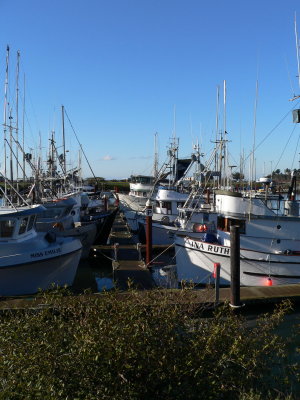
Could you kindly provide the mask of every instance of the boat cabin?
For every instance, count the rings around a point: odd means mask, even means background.
[[[14,212],[12,209],[5,208],[0,210],[0,242],[15,241],[13,240],[19,241],[26,240],[30,237],[36,235],[35,225],[36,223],[37,214],[43,211],[44,207],[40,206],[36,207],[18,210]]]

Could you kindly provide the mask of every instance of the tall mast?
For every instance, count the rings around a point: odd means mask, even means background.
[[[258,79],[256,82],[256,93],[254,111],[254,121],[253,138],[253,142],[252,159],[251,178],[250,182],[251,188],[252,190],[252,184],[253,180],[256,180],[255,167],[255,154],[256,136],[256,117],[257,111],[258,93]]]
[[[66,178],[66,156],[65,139],[65,132],[64,115],[64,107],[62,104],[62,128],[63,146],[63,159],[64,177],[65,175],[64,181]]]
[[[299,52],[299,43],[297,29],[296,13],[295,11],[294,22],[295,36],[296,44],[296,48],[297,62],[298,80],[298,85],[300,89],[300,69]]]
[[[9,46],[7,46],[6,53],[6,70],[5,77],[4,98],[4,172],[5,178],[7,178],[7,155],[6,151],[7,147],[6,143],[7,129],[7,114],[8,100],[7,96],[8,92],[8,87],[9,67]],[[5,195],[7,195],[7,186],[6,179],[4,183],[5,187]]]
[[[216,116],[216,149],[217,149],[218,140],[219,128],[219,91],[220,89],[218,84],[217,89],[217,93]],[[222,163],[219,163],[217,150],[215,153],[215,171],[218,171],[219,169],[219,174],[220,174],[218,178],[218,186],[220,186],[221,174],[221,164]],[[222,153],[222,150],[219,151]],[[220,161],[221,162],[221,159]]]
[[[18,143],[19,137],[19,129],[18,131],[19,125],[19,78],[19,69],[20,53],[21,52],[17,51],[17,57],[16,76],[16,140]],[[19,176],[18,157],[18,146],[16,149],[16,162],[17,160],[16,167],[17,189],[18,192],[19,190],[19,184],[18,180]],[[19,196],[18,198],[18,203],[19,201]]]
[[[25,87],[26,89],[25,82],[25,73],[24,76],[24,87],[23,91],[24,91],[23,97],[23,101],[22,124],[22,139],[23,157],[23,185],[25,182]]]
[[[10,107],[9,118],[10,122],[9,122],[10,140],[10,145],[9,143],[10,151],[10,177],[11,183],[13,186],[14,182],[13,165],[13,133],[12,118],[13,120],[12,114],[12,110]]]
[[[224,134],[225,147],[224,152],[224,173],[226,170],[226,184],[228,187],[228,172],[227,168],[228,162],[228,147],[226,143],[227,141],[226,121],[226,82],[224,79],[223,86],[223,97],[224,115],[223,120],[224,128],[223,126]]]

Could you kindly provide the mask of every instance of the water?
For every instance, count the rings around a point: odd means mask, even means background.
[[[72,287],[75,292],[80,293],[84,292],[86,290],[90,290],[95,293],[115,288],[113,276],[112,261],[108,258],[102,255],[95,255],[86,260],[81,261],[78,267],[77,273]],[[176,288],[178,287],[177,283],[176,268],[173,257],[168,254],[162,254],[155,259],[152,270],[152,276],[156,286],[164,288]]]

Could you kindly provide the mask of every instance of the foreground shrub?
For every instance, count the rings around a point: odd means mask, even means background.
[[[282,304],[272,313],[259,319],[255,326],[250,329],[245,320],[235,315],[226,307],[220,308],[212,318],[198,318],[188,290],[176,292],[176,301],[170,301],[170,295],[163,291],[116,293],[107,293],[96,296],[85,296],[45,295],[42,302],[51,306],[35,311],[15,312],[1,317],[0,330],[0,399],[129,399],[229,399],[242,398],[246,399],[275,398],[290,391],[289,375],[285,363],[285,346],[282,339],[274,333],[274,329],[280,323],[290,304]]]

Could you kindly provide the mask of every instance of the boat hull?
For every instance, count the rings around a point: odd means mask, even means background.
[[[17,254],[10,252],[10,255],[0,256],[0,296],[9,296],[31,294],[35,293],[39,290],[46,290],[52,287],[52,285],[59,286],[72,286],[79,262],[82,248],[81,243],[78,239],[69,238],[65,238],[61,241],[58,241],[47,247],[36,249],[32,249],[28,248],[26,252],[21,252]]]
[[[176,252],[177,273],[179,281],[191,281],[197,284],[205,284],[211,282],[214,269],[214,263],[220,263],[221,267],[220,272],[220,285],[230,285],[231,266],[230,255],[230,247],[220,245],[216,243],[208,243],[191,237],[178,235],[175,240]],[[300,283],[300,255],[286,254],[273,254],[244,249],[240,249],[240,282],[242,286],[264,286],[272,284],[277,285]]]

